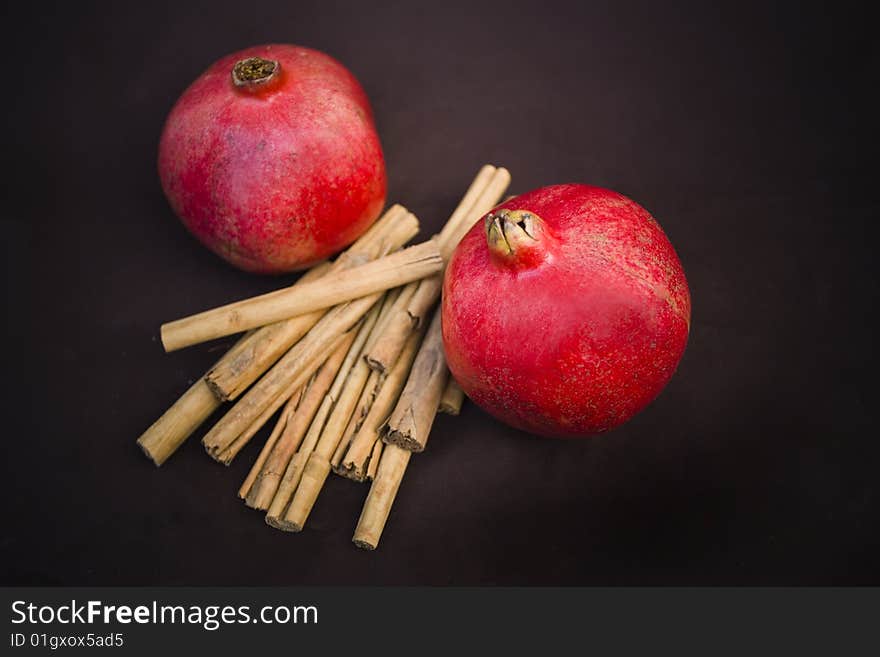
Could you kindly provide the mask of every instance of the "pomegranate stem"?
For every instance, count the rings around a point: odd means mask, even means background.
[[[278,61],[266,59],[259,57],[252,57],[237,61],[232,70],[232,81],[235,86],[242,89],[252,89],[264,86],[279,75],[281,66]]]

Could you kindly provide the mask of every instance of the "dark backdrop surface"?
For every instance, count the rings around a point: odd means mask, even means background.
[[[873,317],[877,291],[869,227],[877,218],[874,107],[862,92],[876,83],[877,59],[864,15],[803,7],[649,3],[419,3],[239,2],[35,5],[7,16],[4,154],[7,203],[3,213],[7,304],[2,474],[5,487],[0,544],[0,582],[40,584],[877,584],[880,544],[873,372],[877,366]],[[218,344],[165,355],[157,339],[160,322],[276,287],[287,281],[245,275],[224,264],[189,237],[164,201],[155,170],[157,141],[166,113],[187,84],[219,56],[249,45],[277,41],[310,45],[336,56],[358,76],[372,100],[390,171],[390,198],[414,209],[428,235],[442,224],[480,164],[492,162],[511,169],[514,193],[557,182],[579,181],[610,187],[637,199],[657,217],[678,251],[690,282],[694,309],[690,344],[676,376],[658,400],[628,425],[604,437],[578,442],[542,441],[502,426],[468,403],[459,418],[439,416],[427,453],[412,460],[377,553],[361,552],[349,543],[367,488],[333,477],[319,500],[305,532],[294,536],[270,529],[234,495],[267,433],[262,433],[227,470],[208,459],[195,436],[159,471],[137,450],[134,440],[218,356]]]

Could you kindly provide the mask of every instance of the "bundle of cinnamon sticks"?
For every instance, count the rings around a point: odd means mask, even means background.
[[[391,206],[370,229],[333,262],[316,265],[290,287],[170,322],[161,327],[161,340],[167,352],[223,336],[245,332],[234,346],[138,439],[139,446],[159,466],[223,403],[234,402],[226,413],[201,439],[210,457],[227,465],[276,413],[277,421],[238,493],[249,507],[266,512],[266,524],[285,531],[301,531],[331,471],[356,482],[372,481],[353,539],[356,546],[372,550],[377,546],[411,455],[424,450],[437,411],[458,414],[464,395],[447,371],[442,345],[439,305],[444,265],[466,231],[500,201],[511,180],[507,169],[486,165],[482,167],[441,231],[425,242],[405,247],[419,231],[419,220],[401,205]]]

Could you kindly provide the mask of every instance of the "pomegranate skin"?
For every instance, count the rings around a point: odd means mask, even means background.
[[[480,407],[511,426],[543,436],[576,438],[601,433],[624,423],[655,399],[671,378],[684,352],[689,332],[691,303],[684,272],[674,249],[656,221],[641,206],[616,192],[592,186],[569,184],[540,188],[502,203],[466,234],[451,258],[444,279],[442,306],[443,341],[449,368],[467,395]]]
[[[368,99],[354,76],[337,61],[320,52],[303,47],[276,44],[252,47],[229,55],[214,63],[182,94],[168,116],[159,144],[158,168],[162,187],[171,205],[189,231],[214,252],[242,270],[261,273],[281,273],[304,268],[343,249],[366,231],[379,215],[384,204],[387,184],[384,159]],[[247,87],[234,85],[232,71],[237,62],[256,57],[281,64],[269,83]]]

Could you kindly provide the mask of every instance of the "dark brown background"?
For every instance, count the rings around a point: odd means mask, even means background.
[[[4,110],[7,201],[3,214],[7,305],[3,442],[4,513],[0,533],[0,582],[42,584],[531,584],[878,583],[878,496],[872,377],[877,366],[872,307],[877,295],[869,227],[877,218],[874,109],[861,91],[876,84],[877,59],[863,15],[806,8],[610,3],[432,3],[239,2],[177,3],[89,4],[6,16]],[[388,163],[391,200],[403,202],[421,217],[427,235],[441,225],[481,163],[508,166],[515,191],[574,180],[611,187],[638,200],[657,217],[680,254],[690,282],[694,308],[691,342],[672,384],[648,410],[612,435],[576,443],[539,440],[506,428],[468,404],[459,418],[439,417],[427,453],[413,459],[377,553],[359,552],[349,542],[367,488],[336,478],[330,481],[302,535],[272,531],[234,496],[262,441],[256,439],[228,470],[207,459],[195,436],[159,471],[136,448],[134,440],[218,355],[216,344],[164,355],[157,339],[160,322],[290,282],[245,275],[225,265],[187,235],[162,197],[155,169],[156,144],[166,113],[185,86],[217,57],[250,44],[289,41],[328,51],[352,69],[372,99]]]

